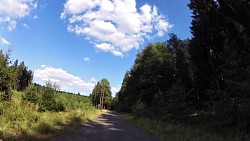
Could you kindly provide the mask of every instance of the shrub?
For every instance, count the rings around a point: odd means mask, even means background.
[[[54,133],[55,131],[55,130],[49,123],[43,122],[39,122],[35,128],[33,129],[38,133],[46,134],[50,133]]]
[[[55,90],[51,88],[44,88],[39,99],[38,106],[39,104],[39,110],[42,111],[64,111],[65,109],[65,108],[62,102],[58,101],[56,101],[55,96]]]
[[[6,89],[8,90],[0,91],[0,102],[3,101],[10,100],[11,98],[11,91],[8,89],[10,88]]]
[[[55,109],[55,103],[56,103],[55,101],[54,90],[50,88],[44,88],[44,89],[41,94],[41,96],[38,103],[39,105],[39,110],[42,111],[47,111],[45,110],[51,111]]]
[[[142,100],[138,100],[132,107],[132,111],[134,115],[140,117],[145,115],[146,113],[146,107],[144,103],[142,102],[140,101]]]
[[[58,111],[64,111],[65,109],[65,107],[62,102],[58,101],[55,103],[55,109],[53,110]]]
[[[33,103],[37,103],[38,99],[38,97],[37,88],[33,85],[32,85],[28,86],[28,87],[24,93],[22,97],[23,99],[24,100],[25,100],[29,101]]]

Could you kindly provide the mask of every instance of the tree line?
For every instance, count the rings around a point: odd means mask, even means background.
[[[143,50],[139,51],[131,69],[125,74],[121,88],[114,99],[114,108],[120,111],[133,112],[139,116],[147,116],[153,118],[157,118],[162,121],[174,121],[193,124],[202,124],[209,125],[216,130],[216,126],[224,128],[231,127],[234,133],[242,133],[244,138],[245,133],[249,133],[250,129],[250,27],[250,2],[246,0],[191,0],[188,6],[192,11],[192,21],[190,29],[192,34],[192,38],[183,40],[179,39],[176,34],[170,34],[170,38],[165,42],[159,42],[147,45]]]
[[[7,102],[11,102],[11,99],[13,91],[18,91],[22,92],[21,96],[24,103],[28,103],[35,106],[37,111],[41,112],[48,111],[59,111],[72,110],[80,108],[83,109],[83,108],[88,109],[95,108],[91,104],[90,98],[85,96],[81,96],[80,94],[76,94],[60,91],[60,86],[57,84],[50,81],[51,80],[47,81],[45,86],[40,85],[32,82],[33,78],[33,72],[26,67],[24,61],[19,64],[17,59],[13,64],[10,60],[11,51],[3,52],[3,50],[0,50],[0,102],[3,103]],[[106,80],[103,80],[102,84],[106,84]],[[111,91],[110,94],[111,97]]]
[[[11,66],[10,55],[11,51],[7,51],[5,54],[2,49],[0,51],[0,92],[0,101],[5,100],[10,100],[11,98],[11,89],[20,91],[24,91],[28,86],[28,85],[32,83],[33,77],[33,73],[30,69],[29,71],[28,67],[24,65],[26,64],[23,62],[22,61],[19,65],[17,59]]]
[[[109,83],[108,79],[104,78],[99,82],[97,82],[97,83],[92,91],[91,95],[90,93],[90,98],[94,106],[98,108],[105,109],[109,108],[111,105],[112,100],[111,91],[110,83]]]

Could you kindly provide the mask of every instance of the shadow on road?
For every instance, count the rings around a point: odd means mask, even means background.
[[[15,136],[3,139],[4,141],[7,140],[15,140],[32,141],[36,140],[37,141],[44,141],[48,140],[59,141],[159,141],[159,139],[137,128],[132,125],[121,119],[110,111],[108,111],[97,118],[93,120],[88,122],[82,123],[80,119],[74,118],[71,120],[66,124],[59,125],[64,128],[59,130],[55,129],[51,130],[48,134],[42,134],[34,136],[34,135],[25,134],[21,136]]]
[[[80,129],[73,132],[70,132],[66,134],[57,137],[52,140],[59,141],[159,141],[159,139],[151,135],[146,133],[123,120],[121,119],[110,111],[108,111],[108,112],[102,115],[98,118],[92,121],[93,122],[85,123],[84,125],[85,127]]]

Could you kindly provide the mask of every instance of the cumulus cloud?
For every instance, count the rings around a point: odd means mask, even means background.
[[[73,32],[78,35],[84,35],[92,44],[93,42],[95,48],[100,51],[109,52],[114,55],[123,57],[123,54],[133,49],[138,49],[140,44],[144,42],[145,38],[150,39],[151,36],[163,36],[172,26],[167,20],[165,16],[160,13],[159,12],[156,6],[153,6],[146,4],[137,9],[135,0],[67,0],[64,6],[64,10],[61,14],[60,18],[68,21],[68,25],[67,29],[69,32]]]
[[[89,94],[94,87],[96,85],[91,81],[85,81],[78,77],[71,74],[64,70],[60,68],[55,68],[42,65],[40,69],[38,69],[34,70],[34,80],[38,82],[44,81],[45,82],[49,80],[53,82],[55,82],[60,85],[62,91],[76,92],[75,93],[79,92],[87,94]]]
[[[114,97],[116,93],[120,91],[121,86],[117,86],[115,87],[111,87],[112,96]]]
[[[90,61],[90,58],[89,57],[85,57],[84,60],[86,62]]]
[[[123,56],[122,52],[116,50],[114,46],[112,44],[104,43],[100,43],[102,44],[98,44],[94,47],[101,51],[107,52],[111,52],[112,54],[116,56],[119,56],[123,57]]]
[[[11,44],[12,43],[1,36],[0,37],[0,44],[4,46],[10,46]]]
[[[94,78],[92,78],[91,77],[90,82],[96,82],[98,81]]]
[[[0,23],[6,23],[8,24],[7,28],[9,31],[13,31],[16,28],[17,20],[25,17],[29,15],[30,15],[30,11],[37,8],[37,2],[35,2],[32,0],[1,0],[0,3]]]

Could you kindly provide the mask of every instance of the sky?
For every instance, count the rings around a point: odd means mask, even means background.
[[[150,43],[167,41],[169,33],[175,33],[182,39],[191,38],[190,28],[191,20],[191,12],[187,6],[189,0],[89,0],[0,0],[0,49],[6,50],[11,49],[11,60],[14,62],[17,58],[19,62],[24,61],[26,66],[34,72],[34,82],[43,85],[49,80],[60,85],[61,90],[85,95],[89,95],[97,82],[106,77],[110,83],[113,95],[119,90],[122,83],[125,72],[129,70],[132,66],[136,57],[137,52]]]

